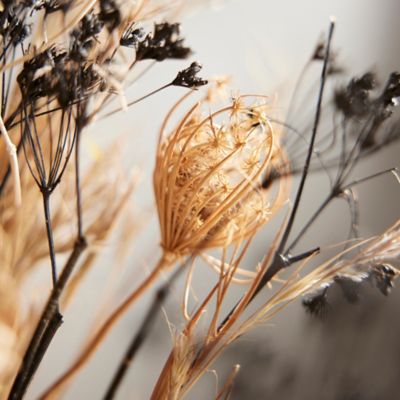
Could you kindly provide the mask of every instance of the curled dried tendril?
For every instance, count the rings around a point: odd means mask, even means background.
[[[160,223],[163,249],[167,252],[181,255],[203,249],[229,245],[253,234],[262,225],[267,222],[283,202],[285,185],[281,185],[274,199],[269,201],[266,190],[261,188],[261,177],[269,169],[272,159],[284,156],[279,146],[279,134],[273,128],[266,115],[269,106],[258,98],[253,98],[254,105],[248,106],[246,102],[247,98],[243,96],[233,100],[232,104],[204,117],[201,109],[204,102],[198,103],[189,110],[168,137],[161,141],[158,148],[156,166],[154,174],[154,187]]]

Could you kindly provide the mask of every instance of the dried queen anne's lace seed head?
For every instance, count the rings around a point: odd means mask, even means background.
[[[247,106],[245,97],[238,97],[231,105],[204,116],[201,111],[202,102],[198,103],[187,112],[167,139],[160,139],[154,176],[154,187],[160,223],[163,248],[165,252],[182,255],[212,247],[226,246],[251,235],[269,219],[285,200],[285,185],[282,180],[273,199],[268,197],[269,191],[262,189],[261,182],[262,175],[270,168],[271,160],[283,156],[279,144],[279,137],[266,116],[267,106],[264,102]]]

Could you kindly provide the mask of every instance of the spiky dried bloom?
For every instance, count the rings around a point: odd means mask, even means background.
[[[268,104],[258,98],[247,98],[243,96],[233,100],[232,104],[208,115],[204,113],[205,102],[196,103],[183,117],[167,138],[162,138],[164,127],[161,131],[154,174],[154,189],[161,232],[161,244],[165,252],[177,255],[183,255],[214,247],[227,246],[253,234],[272,217],[286,199],[285,194],[286,182],[281,182],[277,192],[273,198],[269,191],[261,189],[261,176],[268,171],[273,159],[278,159],[284,156],[279,144],[279,132],[274,129],[268,118]]]

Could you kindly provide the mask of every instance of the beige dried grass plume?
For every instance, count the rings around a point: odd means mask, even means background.
[[[318,265],[309,272],[305,268],[312,256],[302,262],[285,280],[278,284],[270,296],[254,309],[248,310],[249,301],[258,285],[259,279],[269,267],[274,253],[273,246],[264,260],[254,280],[227,319],[221,324],[220,312],[223,304],[230,299],[226,296],[233,277],[242,259],[241,253],[229,263],[230,270],[221,272],[221,277],[190,317],[184,329],[180,332],[174,332],[173,347],[155,386],[151,399],[183,398],[205,373],[211,365],[231,343],[256,326],[266,323],[287,306],[297,299],[331,283],[338,274],[355,278],[364,276],[369,270],[386,263],[391,264],[392,279],[396,279],[400,273],[391,263],[397,263],[400,243],[400,220],[381,234],[367,239],[358,241],[350,247]],[[223,254],[221,263],[225,263],[225,254]]]

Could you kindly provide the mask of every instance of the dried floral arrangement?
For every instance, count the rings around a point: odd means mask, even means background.
[[[154,297],[115,372],[110,371],[110,382],[103,399],[114,399],[127,371],[149,333],[174,283],[185,275],[180,323],[171,328],[172,348],[152,391],[151,399],[177,399],[185,397],[223,351],[252,328],[264,323],[299,298],[311,314],[319,316],[326,314],[330,289],[337,285],[350,302],[358,300],[358,287],[368,281],[386,296],[398,274],[400,223],[396,220],[385,232],[370,238],[359,237],[356,186],[390,172],[399,181],[396,168],[359,178],[352,175],[359,160],[375,153],[400,139],[399,121],[394,111],[400,100],[400,74],[394,71],[380,88],[374,75],[369,72],[341,84],[329,99],[333,123],[321,133],[320,121],[324,116],[324,91],[326,81],[342,73],[331,49],[334,24],[332,20],[326,37],[316,48],[309,62],[321,65],[320,85],[312,124],[303,129],[277,118],[270,98],[260,95],[235,95],[221,106],[221,97],[226,81],[203,79],[199,62],[191,62],[161,87],[128,102],[124,90],[155,64],[170,59],[186,59],[193,53],[181,35],[179,23],[164,22],[183,7],[183,2],[94,0],[36,0],[4,1],[0,3],[1,66],[2,72],[0,130],[0,398],[22,400],[61,327],[64,312],[72,300],[80,296],[79,288],[113,230],[121,236],[120,249],[133,239],[134,229],[116,229],[121,219],[133,224],[130,208],[137,181],[135,174],[126,178],[117,147],[92,160],[82,160],[81,138],[87,128],[101,119],[124,110],[173,85],[186,91],[162,121],[155,156],[153,187],[160,232],[161,257],[149,273],[136,276],[130,293],[83,338],[84,347],[76,349],[76,360],[41,394],[40,399],[68,398],[68,386],[96,352],[113,328],[146,292],[153,290]],[[296,247],[327,206],[340,197],[348,203],[351,217],[351,231],[328,257],[318,246],[297,254]],[[330,176],[330,192],[298,232],[293,231],[307,178],[315,171],[323,170]],[[245,258],[261,228],[280,216],[282,220],[258,265],[248,266]],[[207,265],[217,272],[204,296],[195,300],[192,290],[196,269]],[[228,398],[240,366],[234,366],[226,382],[221,385],[215,399]],[[49,288],[38,292],[33,276],[45,270]]]

